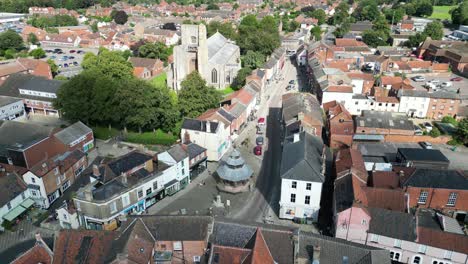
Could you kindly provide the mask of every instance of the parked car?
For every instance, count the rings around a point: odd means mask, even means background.
[[[447,88],[452,87],[453,83],[451,82],[442,82],[440,85],[441,88]]]
[[[294,86],[295,82],[294,80],[290,80],[289,83],[289,84],[293,84]]]
[[[257,132],[255,133],[259,134],[263,134],[265,130],[265,126],[259,126],[261,125],[257,126]]]
[[[422,129],[418,126],[415,125],[414,128],[415,135],[423,135],[423,133]]]
[[[254,154],[258,156],[262,155],[262,147],[261,145],[257,145],[254,149]]]
[[[261,126],[265,125],[266,123],[265,122],[265,118],[264,117],[260,117],[258,120],[258,125]]]
[[[432,143],[428,142],[419,142],[420,145],[425,149],[431,149],[433,148]]]
[[[461,77],[453,77],[455,78],[451,78],[450,81],[454,81],[458,82],[463,80],[463,78]]]
[[[80,64],[78,62],[74,61],[73,64],[74,66],[78,66]]]
[[[258,136],[256,139],[256,145],[263,145],[264,144],[264,140],[263,136]]]
[[[72,60],[76,58],[74,56],[70,56],[69,55],[68,59]]]
[[[75,53],[80,54],[86,53],[82,50],[79,50]]]
[[[413,81],[420,82],[422,82],[426,80],[424,76],[415,76],[411,79],[413,79]]]
[[[49,59],[56,59],[57,57],[53,55],[49,57],[51,58]]]
[[[69,53],[75,53],[77,51],[75,50],[70,50]]]
[[[69,66],[66,62],[64,65],[65,68],[69,67]]]
[[[429,122],[426,122],[423,124],[426,129],[428,132],[432,131],[433,127]]]

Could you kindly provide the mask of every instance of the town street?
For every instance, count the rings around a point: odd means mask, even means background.
[[[281,144],[282,140],[281,113],[281,101],[282,95],[286,92],[286,88],[290,80],[295,80],[296,88],[302,89],[303,82],[299,79],[300,75],[298,70],[288,59],[281,73],[284,79],[277,83],[275,82],[266,89],[265,96],[270,99],[262,105],[258,112],[258,117],[267,117],[266,142],[261,168],[255,185],[255,189],[243,208],[229,217],[236,219],[243,220],[273,222],[277,218],[281,185],[281,181],[279,173],[281,161],[282,146]],[[255,140],[255,129],[244,132],[244,136],[251,137]]]

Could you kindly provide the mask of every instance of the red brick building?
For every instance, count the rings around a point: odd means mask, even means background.
[[[354,132],[354,122],[351,115],[342,104],[333,101],[324,104],[323,107],[328,119],[328,123],[327,124],[330,135],[330,148],[337,148],[350,147],[352,144]]]

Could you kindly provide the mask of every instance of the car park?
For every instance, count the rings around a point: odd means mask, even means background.
[[[428,142],[419,142],[420,145],[425,149],[431,149],[433,148],[432,143]]]
[[[256,145],[263,145],[264,144],[264,140],[263,136],[258,136],[256,139]]]
[[[262,155],[262,146],[260,145],[258,145],[254,147],[254,154],[258,156]]]
[[[421,82],[425,81],[425,77],[423,76],[415,76],[411,79],[417,82]]]

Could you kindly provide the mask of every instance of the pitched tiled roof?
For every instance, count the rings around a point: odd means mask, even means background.
[[[10,263],[12,264],[28,264],[37,263],[48,264],[52,264],[53,253],[51,251],[45,243],[41,240],[40,242],[36,242],[36,244],[29,250],[25,252]]]
[[[401,184],[404,186],[411,186],[425,188],[435,188],[464,190],[468,190],[468,178],[460,172],[453,170],[448,170],[428,169],[418,168]]]
[[[53,262],[54,264],[69,263],[103,263],[110,251],[113,239],[116,237],[116,233],[107,231],[81,230],[61,230],[56,238],[54,245],[54,255]]]
[[[415,226],[415,219],[411,214],[377,208],[368,208],[370,215],[371,219],[369,227],[369,233],[377,234],[402,240],[410,241],[414,241],[416,239]]]

